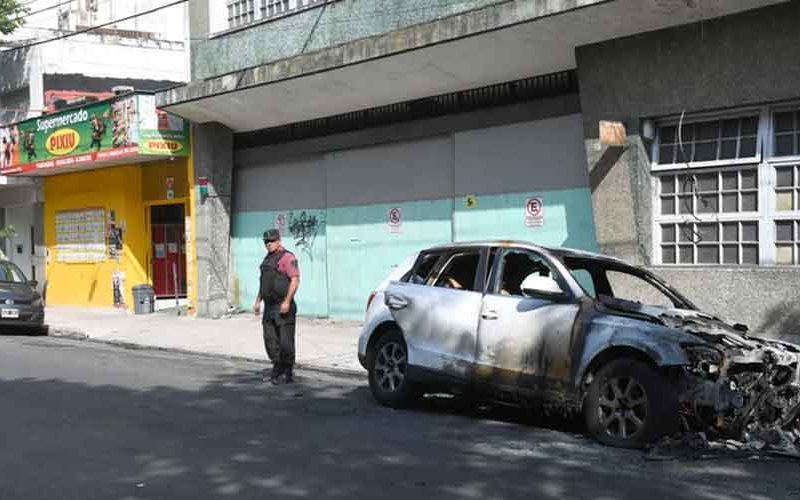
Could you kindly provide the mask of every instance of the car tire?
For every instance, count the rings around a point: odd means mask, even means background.
[[[644,363],[631,359],[618,359],[609,363],[599,370],[591,383],[584,401],[584,418],[588,433],[598,441],[607,445],[626,448],[638,448],[656,441],[664,436],[673,434],[678,429],[679,415],[679,403],[674,387],[660,374]]]
[[[407,379],[408,355],[407,347],[402,335],[396,331],[391,331],[381,336],[375,344],[373,349],[368,353],[367,362],[369,383],[371,391],[375,399],[384,406],[395,408],[407,407],[419,399],[421,392],[418,387]]]

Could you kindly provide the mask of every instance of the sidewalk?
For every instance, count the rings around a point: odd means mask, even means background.
[[[251,313],[237,314],[225,319],[209,319],[175,315],[174,309],[151,314],[139,315],[115,310],[49,306],[46,310],[46,322],[50,328],[49,335],[78,338],[110,343],[262,361],[267,365],[262,336],[260,319]],[[298,366],[323,370],[365,374],[357,359],[357,344],[360,331],[360,323],[352,321],[339,321],[298,318],[296,334],[296,361]]]

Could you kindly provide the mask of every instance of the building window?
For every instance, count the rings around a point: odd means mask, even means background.
[[[776,157],[800,155],[800,111],[786,111],[784,112],[776,112],[774,115],[774,154]]]
[[[287,12],[296,5],[290,5],[290,0],[262,0],[261,8],[262,18],[268,18],[278,16]],[[301,4],[301,0],[295,0],[297,4]]]
[[[794,165],[788,166],[776,167],[776,181],[775,185],[776,201],[776,211],[795,211],[800,210],[800,166]]]
[[[706,214],[727,213],[757,212],[759,204],[758,179],[757,166],[730,170],[716,170],[687,174],[663,174],[658,176],[660,196],[660,215]]]
[[[228,28],[235,28],[258,21],[263,21],[288,15],[298,12],[317,7],[337,0],[226,0],[228,16]]]
[[[759,261],[758,234],[758,221],[733,221],[732,222],[678,223],[660,224],[662,264],[757,265]]]
[[[780,265],[796,265],[800,264],[800,220],[782,220],[775,222],[776,246],[776,263]]]
[[[255,19],[255,0],[227,0],[228,18],[228,24],[230,28],[236,27],[253,22]]]
[[[800,108],[774,110],[766,107],[759,110],[704,120],[686,120],[678,135],[678,126],[674,120],[659,124],[657,138],[653,146],[654,234],[656,261],[663,265],[744,266],[800,265],[800,137]]]
[[[757,115],[682,124],[679,135],[677,125],[669,125],[661,127],[659,131],[660,143],[658,150],[658,164],[664,165],[753,158],[757,158],[758,132],[758,125],[759,117]]]

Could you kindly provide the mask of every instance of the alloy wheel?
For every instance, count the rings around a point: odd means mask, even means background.
[[[405,348],[397,342],[388,342],[382,346],[375,360],[375,371],[376,379],[381,390],[388,392],[394,392],[400,388],[405,378],[406,366],[406,355]]]
[[[648,398],[643,386],[634,377],[614,377],[606,379],[601,387],[598,409],[600,422],[604,432],[612,437],[622,439],[630,439],[642,430],[647,419]]]

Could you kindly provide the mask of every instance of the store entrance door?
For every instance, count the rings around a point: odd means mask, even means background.
[[[186,297],[186,261],[184,205],[179,203],[173,205],[164,205],[152,206],[150,216],[152,240],[152,274],[154,290],[156,297]]]

